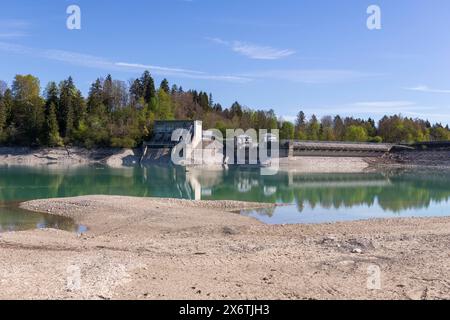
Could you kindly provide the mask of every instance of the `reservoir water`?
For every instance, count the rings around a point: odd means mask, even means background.
[[[262,210],[240,212],[270,224],[316,223],[357,220],[375,218],[450,216],[450,171],[419,170],[372,173],[342,174],[309,174],[289,172],[281,172],[274,176],[261,176],[259,170],[247,168],[230,168],[226,170],[216,170],[186,169],[173,167],[123,168],[117,169],[100,166],[87,166],[78,168],[24,167],[0,167],[0,231],[32,229],[45,227],[76,231],[80,228],[67,219],[41,214],[34,214],[18,209],[16,204],[25,200],[88,195],[121,195],[143,197],[165,197],[204,200],[235,200],[276,203],[288,205]]]

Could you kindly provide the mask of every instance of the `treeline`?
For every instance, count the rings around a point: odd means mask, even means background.
[[[377,123],[372,119],[357,119],[352,117],[330,116],[324,116],[320,120],[314,115],[308,120],[303,112],[300,112],[296,119],[295,124],[287,123],[281,126],[281,135],[291,139],[321,141],[340,141],[363,142],[374,142],[379,143],[383,142],[394,143],[408,143],[430,141],[446,141],[450,140],[450,130],[447,124],[445,127],[439,123],[433,125],[427,120],[408,118],[400,115],[389,116],[385,116]]]
[[[50,82],[42,92],[39,79],[31,75],[17,75],[9,89],[4,81],[0,81],[0,145],[41,146],[55,147],[71,145],[89,147],[137,147],[142,141],[151,138],[154,121],[180,119],[202,120],[205,128],[216,128],[224,131],[229,128],[280,129],[281,139],[342,141],[407,142],[450,139],[450,129],[439,124],[431,124],[427,121],[396,116],[385,117],[377,124],[371,119],[366,120],[349,117],[345,118],[327,116],[320,119],[313,115],[308,120],[304,113],[300,112],[295,123],[278,119],[274,111],[253,110],[242,106],[237,102],[227,108],[223,108],[221,104],[214,102],[212,95],[205,92],[192,90],[185,91],[182,87],[172,85],[165,79],[157,86],[147,70],[141,77],[133,80],[128,83],[114,79],[109,75],[105,78],[99,78],[91,86],[86,99],[70,77],[60,83]]]

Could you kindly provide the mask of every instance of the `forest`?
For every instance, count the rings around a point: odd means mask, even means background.
[[[176,84],[170,85],[166,78],[157,86],[151,74],[147,71],[138,78],[126,82],[114,79],[109,75],[104,78],[98,78],[91,86],[87,97],[78,89],[71,77],[61,82],[51,82],[42,90],[39,78],[29,75],[16,75],[10,87],[4,81],[0,81],[0,146],[56,147],[67,146],[77,146],[89,148],[100,147],[136,147],[151,137],[154,120],[202,120],[205,128],[216,128],[222,131],[238,128],[271,129],[280,129],[280,139],[290,139],[320,141],[334,141],[406,143],[429,141],[450,141],[450,130],[448,124],[432,123],[424,119],[416,119],[395,115],[386,115],[377,123],[372,119],[363,119],[339,116],[326,116],[319,118],[315,115],[308,116],[299,108],[298,115],[294,123],[279,118],[273,110],[260,110],[241,105],[237,101],[227,108],[213,100],[212,94],[203,91],[185,90]]]

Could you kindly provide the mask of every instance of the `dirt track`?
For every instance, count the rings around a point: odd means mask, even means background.
[[[252,219],[228,212],[249,205],[235,202],[198,202],[120,197],[90,196],[68,199],[33,201],[25,205],[27,208],[70,216],[91,229],[83,236],[60,231],[48,230],[0,234],[0,298],[127,299],[385,299],[450,299],[450,219],[414,219],[384,220],[318,225],[266,226]],[[381,290],[368,290],[368,271],[381,269]],[[73,286],[73,280],[79,271],[81,281],[78,286]]]

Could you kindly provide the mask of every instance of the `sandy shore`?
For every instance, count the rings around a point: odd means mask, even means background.
[[[229,201],[221,202],[196,202],[179,200],[97,196],[33,201],[23,205],[28,209],[73,217],[78,223],[89,226],[89,231],[83,235],[51,230],[6,233],[0,235],[0,298],[125,299],[379,299],[435,299],[450,298],[450,218],[381,220],[318,225],[266,226],[255,220],[230,212],[237,209],[256,205]],[[381,290],[372,290],[367,288],[368,274],[380,267]],[[73,281],[79,273],[81,281]]]

